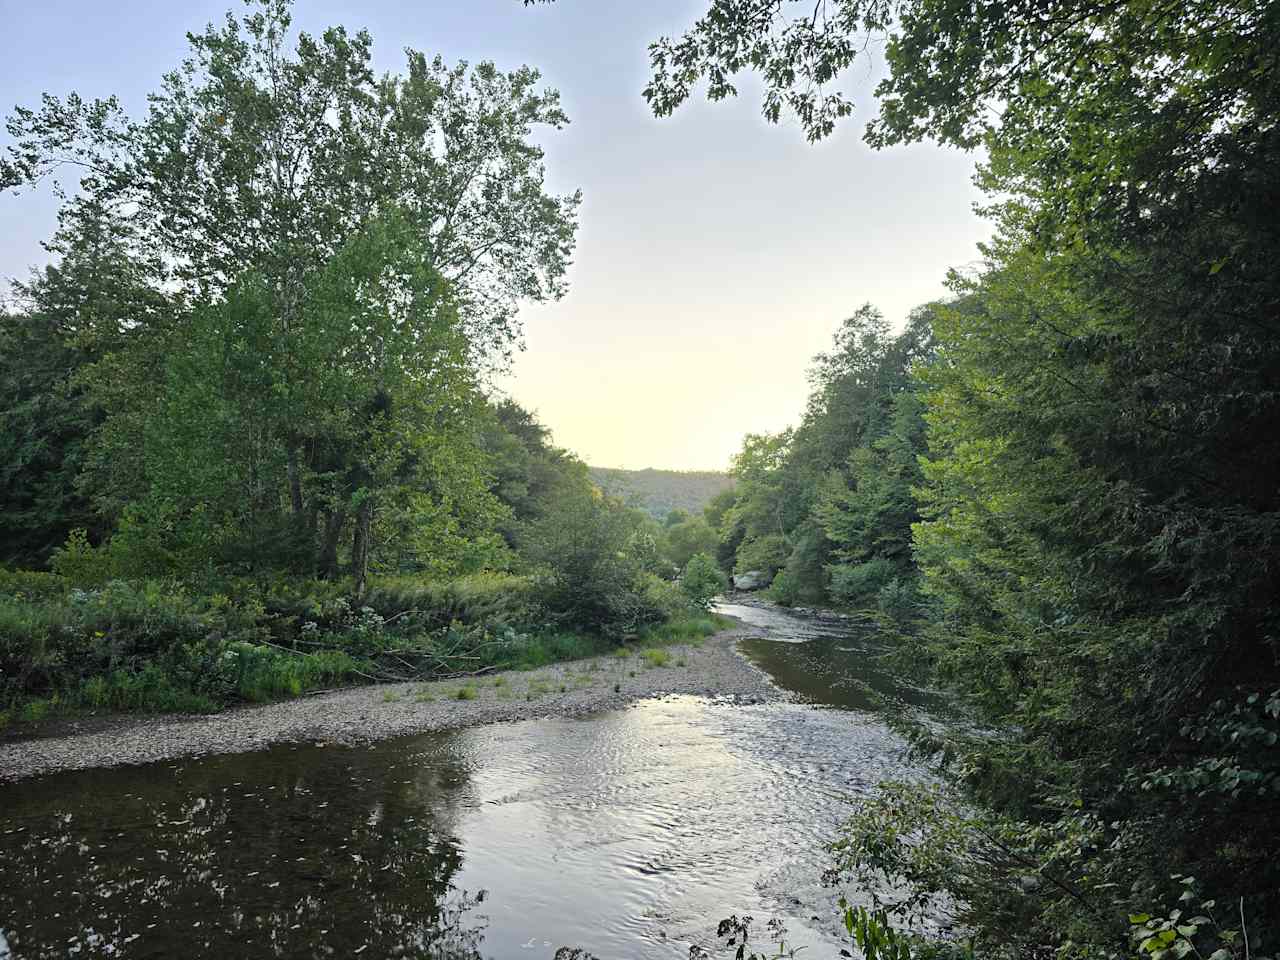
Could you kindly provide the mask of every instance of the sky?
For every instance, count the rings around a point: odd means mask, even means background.
[[[514,0],[295,0],[295,24],[314,33],[335,23],[371,31],[379,71],[400,71],[405,46],[472,62],[492,59],[500,68],[534,65],[560,94],[571,125],[544,137],[549,187],[558,194],[581,188],[584,195],[569,293],[561,301],[522,309],[525,346],[499,387],[536,413],[561,444],[595,466],[724,470],[746,433],[775,432],[797,421],[807,393],[806,369],[813,355],[827,347],[840,320],[870,301],[898,326],[912,307],[943,295],[946,270],[973,264],[990,228],[974,213],[973,156],[924,144],[872,152],[859,137],[872,111],[877,64],[862,62],[841,84],[858,109],[833,138],[810,146],[794,121],[772,126],[761,119],[755,78],[743,77],[738,100],[690,102],[670,118],[654,119],[640,94],[648,77],[647,43],[682,31],[706,8],[706,0],[564,0],[528,8]],[[240,7],[240,0],[137,0],[105,4],[98,0],[0,0],[0,110],[37,103],[41,93],[119,96],[127,109],[141,114],[146,94],[185,53],[185,33]],[[0,196],[0,277],[20,277],[47,259],[40,242],[52,233],[57,205],[47,192]]]

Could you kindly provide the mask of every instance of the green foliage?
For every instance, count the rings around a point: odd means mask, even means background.
[[[669,666],[671,662],[670,654],[665,650],[654,648],[641,650],[641,655],[650,668],[661,668]]]
[[[712,471],[682,471],[649,469],[631,470],[591,467],[590,479],[603,492],[643,511],[656,521],[664,522],[674,510],[690,515],[699,514],[708,503],[733,487],[733,479],[725,473]]]
[[[508,511],[490,492],[488,452],[481,443],[480,371],[516,343],[515,304],[562,295],[579,197],[547,194],[535,130],[565,124],[555,91],[540,91],[535,70],[498,71],[492,64],[453,67],[408,50],[406,76],[373,74],[370,36],[335,28],[318,37],[292,31],[286,0],[263,0],[189,38],[190,56],[150,98],[145,119],[131,120],[114,100],[45,97],[39,110],[16,108],[0,180],[6,187],[36,184],[60,170],[89,171],[64,206],[53,246],[63,259],[26,287],[26,313],[0,330],[0,414],[12,430],[14,472],[0,476],[0,503],[30,531],[15,557],[40,561],[76,527],[90,532],[63,561],[99,569],[98,577],[205,576],[209,570],[353,576],[360,594],[372,569],[411,570],[439,578],[510,563],[499,533]],[[39,364],[15,350],[42,330]],[[97,558],[83,555],[110,530],[110,544]],[[87,516],[87,492],[99,515]]]
[[[698,644],[705,638],[733,626],[733,621],[721,616],[698,613],[692,614],[687,612],[664,623],[651,625],[640,631],[638,642],[649,647],[677,644]],[[617,651],[620,656],[629,656],[631,652],[624,647]]]
[[[680,582],[680,588],[693,606],[701,610],[709,610],[713,598],[725,592],[728,588],[728,579],[708,554],[700,552],[695,554],[690,558],[683,571]]]
[[[641,516],[589,488],[567,489],[545,515],[527,526],[521,534],[522,553],[543,572],[538,595],[550,619],[569,628],[596,629],[613,636],[623,636],[660,617],[662,612],[645,599],[645,574],[630,547]]]
[[[734,566],[736,572],[760,571],[770,577],[786,564],[789,548],[786,538],[780,534],[767,534],[743,541],[738,549]]]
[[[659,612],[665,620],[679,619],[689,615],[691,608],[691,599],[680,583],[665,580],[649,574],[642,577],[642,592],[645,602]]]
[[[430,629],[445,627],[456,622],[466,625],[483,625],[492,628],[521,628],[538,622],[540,614],[536,593],[537,585],[534,578],[503,573],[482,573],[441,581],[424,580],[407,576],[375,577],[362,601],[385,619],[404,618],[415,627]]]
[[[833,598],[842,605],[853,606],[865,605],[873,597],[878,599],[880,593],[898,575],[898,567],[887,559],[877,558],[861,564],[844,564],[834,567],[831,572],[831,593]]]
[[[51,316],[37,303],[28,314],[11,316],[0,310],[0,545],[0,562],[43,567],[54,545],[63,542],[72,528],[96,525],[89,503],[76,488],[75,481],[84,457],[85,443],[97,414],[72,382],[76,372],[88,357],[70,341],[70,333],[59,319]],[[30,291],[43,300],[49,285],[38,283]]]
[[[661,542],[661,549],[666,559],[678,570],[683,570],[693,556],[700,553],[714,554],[719,544],[719,535],[703,517],[686,518],[672,524],[668,524]]]
[[[919,518],[912,488],[922,480],[918,459],[926,445],[920,386],[912,371],[932,358],[931,307],[913,311],[905,330],[894,337],[880,312],[866,304],[839,326],[830,351],[816,356],[809,374],[812,390],[800,425],[777,436],[748,436],[733,468],[737,483],[732,504],[719,503],[713,513],[720,536],[717,558],[737,572],[759,570],[775,580],[769,596],[781,603],[867,603],[891,576],[914,577],[910,526]],[[863,584],[857,566],[891,564],[894,572],[877,583]]]

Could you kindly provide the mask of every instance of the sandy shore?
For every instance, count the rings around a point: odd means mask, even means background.
[[[467,684],[460,680],[358,687],[273,704],[238,708],[211,715],[97,718],[67,725],[55,735],[0,743],[0,783],[69,770],[147,763],[208,754],[250,752],[283,742],[318,741],[352,744],[429,731],[552,716],[572,716],[624,707],[633,701],[665,694],[685,694],[760,702],[784,697],[767,676],[736,651],[736,641],[750,632],[743,627],[718,633],[699,644],[663,647],[668,662],[656,667],[636,649],[627,656],[607,656],[558,664],[531,671],[510,671],[478,678]],[[474,690],[474,699],[460,699],[457,691],[466,684]]]

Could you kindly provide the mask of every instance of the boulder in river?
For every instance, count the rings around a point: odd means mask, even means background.
[[[734,575],[733,580],[734,589],[745,590],[757,590],[769,585],[770,579],[765,572],[756,570]]]

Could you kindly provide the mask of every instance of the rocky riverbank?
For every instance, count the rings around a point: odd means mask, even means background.
[[[353,744],[430,731],[553,716],[575,716],[623,707],[637,700],[668,694],[697,695],[754,702],[785,698],[766,675],[737,652],[735,642],[751,632],[741,626],[717,634],[700,643],[662,647],[652,653],[632,648],[614,655],[557,664],[531,671],[508,671],[467,680],[381,685],[346,689],[285,702],[239,708],[212,715],[100,718],[66,725],[54,735],[0,743],[0,783],[69,770],[147,763],[208,754],[249,752],[284,742],[325,742]]]

